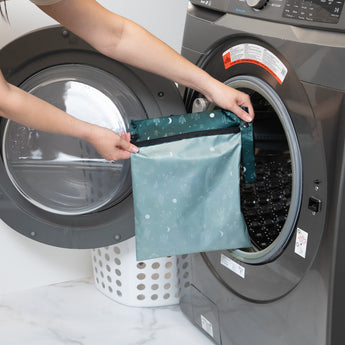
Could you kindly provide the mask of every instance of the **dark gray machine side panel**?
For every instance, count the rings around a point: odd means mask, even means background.
[[[295,345],[326,345],[327,327],[326,313],[319,312],[327,309],[330,303],[323,278],[315,267],[312,268],[297,288],[285,297],[273,302],[261,304],[248,302],[234,294],[218,281],[206,265],[201,256],[198,254],[193,256],[192,262],[193,277],[192,286],[196,286],[202,294],[218,307],[220,325],[214,324],[214,328],[220,327],[221,344],[230,345],[264,344],[269,343]],[[181,301],[181,310],[189,309],[191,303],[183,293]],[[208,306],[200,299],[201,303],[195,310],[193,318],[200,318],[197,311]],[[313,293],[309,293],[310,285],[315,287]],[[206,333],[204,329],[199,327]]]

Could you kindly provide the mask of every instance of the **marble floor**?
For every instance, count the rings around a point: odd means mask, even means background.
[[[165,307],[151,308],[141,308],[129,307],[118,303],[105,296],[96,289],[91,278],[37,288],[5,295],[0,295],[0,345],[7,345],[145,345],[215,345],[212,341],[192,325],[189,321],[181,312],[178,305]]]

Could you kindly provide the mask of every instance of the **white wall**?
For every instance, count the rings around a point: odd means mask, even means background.
[[[187,8],[188,4],[188,0],[105,0],[97,1],[107,8],[134,21],[142,26],[175,49],[180,52]]]
[[[176,50],[180,51],[188,0],[98,0],[102,5],[111,10],[136,22],[144,27]],[[10,19],[10,26],[0,20],[0,48],[17,37],[40,27],[56,23],[56,22],[42,12],[28,0],[7,0],[7,6]]]
[[[90,250],[76,250],[57,248],[36,242],[21,235],[10,228],[0,220],[0,294],[15,291],[91,276]],[[110,9],[137,22],[178,51],[181,49],[183,30],[188,0],[127,0],[123,1],[115,0],[99,0],[101,4]],[[54,24],[54,21],[41,12],[27,0],[8,0],[8,9],[11,25],[6,24],[0,20],[0,48],[21,35],[43,26]]]

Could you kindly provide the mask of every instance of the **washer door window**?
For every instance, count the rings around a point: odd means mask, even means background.
[[[129,160],[110,162],[102,158],[88,142],[76,138],[43,132],[29,128],[12,121],[8,121],[4,131],[3,140],[3,154],[6,170],[12,182],[19,192],[29,201],[36,206],[46,211],[62,215],[78,215],[90,213],[110,206],[123,200],[130,192],[131,187],[130,178],[130,165]],[[138,99],[122,81],[113,75],[96,68],[84,65],[75,65],[61,65],[42,70],[25,81],[20,87],[26,91],[54,105],[79,119],[108,128],[117,133],[127,130],[130,118],[146,118],[145,112]]]

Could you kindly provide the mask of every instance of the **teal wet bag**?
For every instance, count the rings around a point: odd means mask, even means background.
[[[250,239],[240,207],[240,193],[241,155],[245,182],[255,182],[255,177],[252,124],[244,122],[231,112],[220,110],[204,112],[135,121],[131,122],[131,132],[132,142],[140,148],[139,152],[131,155],[131,168],[135,219],[136,253],[138,261],[159,257],[218,250],[250,247]]]

